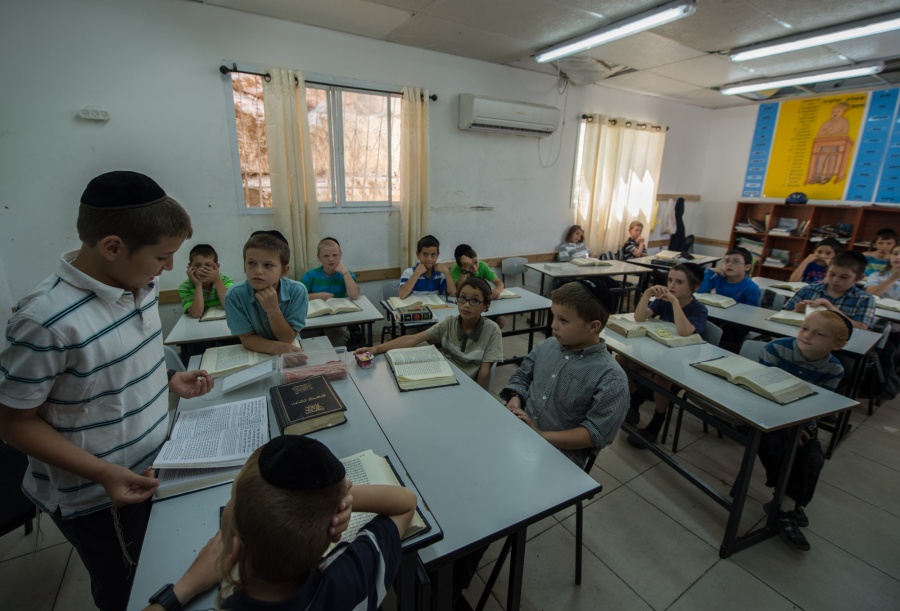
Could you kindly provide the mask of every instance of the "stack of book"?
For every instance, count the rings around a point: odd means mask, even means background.
[[[744,222],[738,222],[735,226],[735,231],[739,233],[762,233],[765,228],[764,222],[753,218],[747,218]]]
[[[794,232],[799,228],[799,220],[795,218],[779,218],[776,226],[771,228],[768,232],[771,235],[780,235],[785,236],[794,235]]]
[[[741,236],[736,239],[736,246],[745,248],[754,255],[754,258],[757,259],[761,257],[763,252],[763,241],[760,239],[752,238],[748,236]]]
[[[786,267],[790,262],[790,251],[772,248],[769,256],[765,259],[763,264],[767,266],[780,267]]]

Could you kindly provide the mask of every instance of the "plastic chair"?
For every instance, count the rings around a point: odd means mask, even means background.
[[[382,299],[386,301],[393,297],[399,297],[399,284],[396,282],[388,282],[382,286]],[[397,338],[396,326],[396,322],[394,318],[390,313],[386,313],[386,316],[390,324],[383,326],[381,336],[381,343],[384,343],[386,334],[390,333],[392,339]]]
[[[166,365],[167,369],[171,369],[180,372],[186,371],[186,368],[177,352],[170,346],[164,346],[164,352]]]
[[[0,537],[16,529],[20,526],[24,526],[25,536],[33,531],[33,521],[37,514],[36,506],[24,495],[21,489],[23,478],[28,466],[27,456],[10,445],[0,442],[0,464],[3,468],[0,472],[0,490],[2,494],[3,501],[0,505]]]
[[[710,344],[719,347],[723,333],[723,329],[711,321],[707,321],[706,329],[700,334],[704,341]]]
[[[511,276],[521,275],[521,286],[524,287],[525,281],[525,275],[527,271],[526,263],[528,263],[528,259],[524,257],[509,257],[501,261],[501,279],[506,286],[507,282],[506,277]]]

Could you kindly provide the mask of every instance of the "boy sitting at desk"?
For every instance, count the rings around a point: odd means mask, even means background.
[[[307,290],[309,299],[315,299],[348,298],[355,301],[360,297],[360,288],[356,282],[355,275],[342,262],[342,251],[339,243],[335,238],[327,237],[320,240],[317,249],[317,258],[322,265],[306,272],[300,280]],[[322,330],[334,346],[345,346],[350,338],[350,327],[330,327]]]
[[[875,298],[864,290],[857,287],[856,283],[865,277],[866,261],[863,255],[852,250],[836,255],[829,264],[824,282],[808,286],[799,290],[792,299],[785,304],[784,309],[804,313],[807,306],[821,307],[841,313],[850,318],[854,328],[869,329],[874,323]]]
[[[759,306],[761,293],[759,286],[751,279],[747,275],[752,265],[752,254],[744,248],[738,247],[727,251],[720,267],[708,268],[704,271],[703,281],[697,291],[699,293],[713,293],[729,297],[740,303]]]
[[[244,245],[243,252],[246,280],[235,285],[227,292],[226,303],[227,322],[231,332],[239,337],[242,344],[248,350],[276,355],[300,351],[300,347],[294,344],[297,335],[305,326],[308,307],[307,291],[303,284],[285,277],[289,270],[290,248],[282,233],[274,231],[255,231]]]
[[[873,250],[863,253],[867,263],[864,275],[868,276],[874,273],[883,271],[889,263],[889,259],[890,253],[898,241],[898,234],[893,228],[885,228],[877,231],[873,245]]]
[[[819,242],[813,252],[803,259],[789,277],[789,282],[805,282],[810,284],[824,281],[828,265],[841,248],[841,244],[836,240],[832,238],[825,238]]]
[[[189,254],[189,263],[187,269],[187,279],[179,286],[178,291],[184,313],[194,318],[200,318],[209,307],[224,306],[227,289],[235,283],[229,276],[220,273],[217,252],[210,244],[198,244],[193,247]]]
[[[456,286],[449,269],[448,264],[437,262],[440,251],[439,241],[433,235],[426,235],[417,242],[417,249],[416,253],[419,263],[415,268],[408,268],[402,273],[399,283],[399,296],[404,299],[410,295],[423,295],[427,294],[450,295],[456,294]]]
[[[779,368],[809,383],[835,391],[844,373],[844,367],[832,352],[841,349],[849,339],[853,328],[850,320],[840,313],[825,310],[813,312],[806,316],[796,338],[780,338],[767,343],[759,357],[761,364]],[[806,527],[810,523],[804,509],[812,498],[824,461],[824,454],[816,437],[816,423],[812,421],[802,424],[799,442],[785,492],[795,503],[794,509],[784,512],[774,506],[766,509],[777,512],[779,532],[787,544],[800,551],[809,551],[810,545],[798,527]],[[762,434],[758,454],[766,472],[766,486],[774,488],[792,437],[793,427]]]
[[[624,419],[628,404],[628,383],[625,373],[607,349],[606,344],[599,336],[608,319],[613,306],[613,298],[608,288],[589,279],[580,279],[564,285],[552,292],[553,335],[533,349],[500,394],[509,410],[580,467],[584,466],[592,450],[599,450],[612,443]]]

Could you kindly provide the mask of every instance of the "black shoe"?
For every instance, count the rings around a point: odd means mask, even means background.
[[[628,443],[634,447],[641,449],[646,449],[649,443],[655,443],[659,434],[651,434],[645,429],[639,429],[636,434],[629,435],[627,439]]]
[[[636,408],[629,408],[626,414],[625,422],[629,424],[634,425],[638,424],[640,420],[640,411]]]
[[[797,525],[804,528],[809,526],[809,521],[808,517],[802,507],[795,506],[795,508],[786,512],[787,516],[796,522]]]
[[[809,543],[804,536],[795,520],[787,515],[791,512],[783,512],[781,516],[778,520],[779,533],[782,539],[793,549],[804,552],[809,551],[811,548]]]

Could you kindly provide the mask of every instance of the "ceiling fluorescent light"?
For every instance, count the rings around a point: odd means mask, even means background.
[[[696,8],[696,0],[677,0],[648,11],[603,27],[597,30],[547,48],[543,49],[536,54],[535,59],[538,63],[545,63],[586,50],[593,47],[677,20],[692,15]]]
[[[733,50],[728,57],[733,62],[741,62],[823,45],[884,33],[900,29],[900,11],[876,17],[804,33],[767,42],[748,46]]]
[[[751,92],[807,84],[871,75],[881,72],[884,67],[883,61],[873,61],[853,65],[803,73],[798,73],[724,85],[720,89],[720,93],[727,95],[734,95]]]

